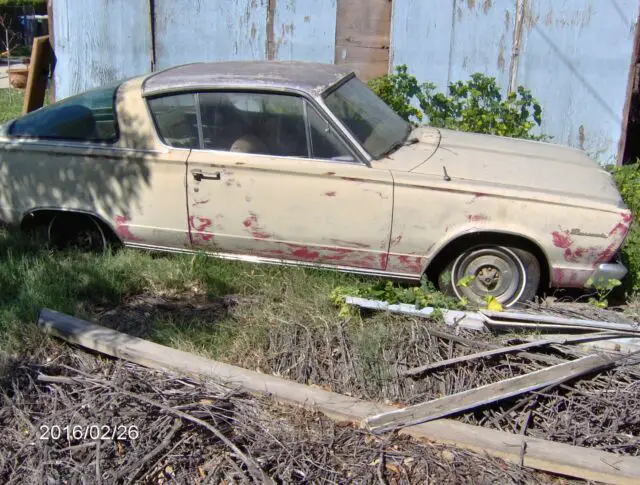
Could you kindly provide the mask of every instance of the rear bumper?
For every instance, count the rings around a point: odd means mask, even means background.
[[[616,261],[609,263],[599,264],[596,269],[592,274],[589,280],[594,282],[590,286],[606,284],[610,280],[622,280],[626,275],[628,271],[624,265],[618,261]]]

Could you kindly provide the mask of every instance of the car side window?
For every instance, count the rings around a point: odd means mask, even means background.
[[[115,112],[115,96],[121,81],[86,93],[65,99],[59,102],[32,112],[16,120],[9,128],[9,135],[17,137],[32,137],[48,139],[60,139],[74,141],[84,141],[115,142],[118,136],[117,122]]]
[[[189,149],[200,147],[196,105],[196,96],[193,94],[178,94],[149,99],[149,107],[153,116],[158,134],[165,144],[173,147]]]
[[[305,101],[307,104],[307,113],[308,127],[310,134],[309,138],[311,157],[317,159],[339,160],[346,161],[354,161],[353,157],[344,143],[340,140],[331,127],[327,120],[322,117],[315,108]]]
[[[212,92],[199,94],[204,149],[209,149],[280,156],[309,157],[305,128],[302,98],[289,95],[241,92]]]

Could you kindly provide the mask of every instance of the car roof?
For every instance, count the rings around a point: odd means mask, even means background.
[[[241,88],[252,87],[282,90],[294,90],[306,92],[312,95],[318,95],[341,80],[353,73],[351,69],[329,64],[293,61],[229,61],[186,64],[161,71],[147,77],[142,86],[142,95],[146,97],[169,92],[217,88]]]

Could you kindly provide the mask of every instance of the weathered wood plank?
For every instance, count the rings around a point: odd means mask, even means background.
[[[353,68],[361,79],[366,80],[386,74],[389,69],[389,50],[390,42],[392,1],[387,0],[368,0],[365,8],[360,0],[338,0],[337,7],[337,13],[335,63]]]
[[[22,113],[25,114],[42,107],[44,104],[51,60],[51,48],[49,40],[49,36],[43,36],[39,37],[35,37],[33,41],[32,51],[28,77],[26,86]]]
[[[445,360],[434,362],[428,364],[403,371],[401,375],[407,377],[413,377],[421,375],[426,372],[456,364],[473,360],[520,351],[532,348],[540,347],[552,344],[560,344],[560,345],[601,340],[609,338],[614,338],[620,334],[602,333],[597,334],[583,335],[558,339],[547,339],[528,342],[522,344],[502,347],[488,350],[481,352],[465,355]]]
[[[267,393],[277,401],[318,410],[333,419],[359,422],[367,416],[388,411],[391,407],[346,396],[210,360],[124,334],[44,308],[39,315],[39,324],[49,333],[65,340],[99,352],[150,367],[164,369],[210,378],[253,393]],[[528,467],[580,478],[615,484],[636,484],[640,479],[640,458],[620,456],[610,453],[532,438],[474,426],[451,420],[442,419],[401,430],[401,434],[415,438],[449,444],[480,453],[486,453],[516,463],[520,463],[520,450],[524,442],[526,446],[523,465]]]
[[[523,313],[517,312],[494,312],[486,310],[481,310],[478,312],[487,317],[486,323],[490,325],[500,325],[504,326],[515,325],[519,323],[534,324],[546,324],[558,326],[582,328],[587,328],[597,330],[604,330],[640,333],[640,325],[636,325],[627,323],[615,323],[602,321],[572,318],[567,318],[548,315]]]
[[[534,390],[562,383],[590,372],[612,365],[613,359],[598,355],[590,355],[577,360],[561,364],[527,374],[441,398],[370,417],[363,422],[366,428],[375,433],[379,433],[419,424],[461,412]]]

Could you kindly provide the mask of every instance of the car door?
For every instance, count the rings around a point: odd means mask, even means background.
[[[188,159],[187,180],[187,195],[192,244],[196,248],[237,257],[250,256],[317,264],[326,264],[366,270],[382,270],[386,265],[391,227],[393,183],[389,170],[371,168],[357,161],[346,145],[316,108],[307,100],[299,96],[279,93],[218,91],[199,94],[202,147],[192,151]]]

